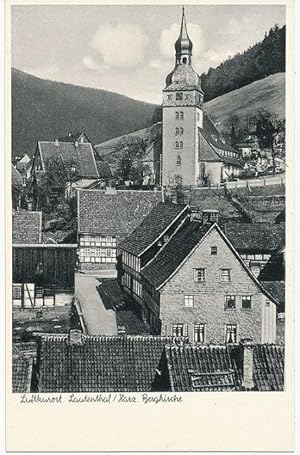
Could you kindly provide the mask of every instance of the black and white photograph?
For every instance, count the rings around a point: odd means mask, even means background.
[[[287,175],[286,121],[286,5],[250,5],[178,5],[11,5],[11,152],[11,214],[12,219],[11,348],[11,392],[39,400],[46,394],[110,394],[143,393],[167,401],[174,393],[197,392],[285,392],[285,372],[286,310],[292,312],[286,297],[286,262]]]

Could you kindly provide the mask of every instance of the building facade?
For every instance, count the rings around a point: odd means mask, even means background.
[[[200,77],[192,67],[192,51],[193,45],[188,35],[184,10],[183,10],[180,34],[175,44],[175,67],[166,79],[166,86],[163,91],[163,101],[162,105],[163,115],[162,154],[162,182],[165,186],[178,184],[191,185],[219,184],[223,180],[227,180],[232,176],[238,176],[241,169],[240,153],[225,143],[207,115],[203,109],[204,94],[201,85]]]
[[[142,271],[145,306],[152,314],[153,328],[163,335],[188,336],[191,341],[202,343],[236,343],[245,338],[250,338],[256,343],[274,342],[276,335],[276,301],[261,285],[245,264],[217,224],[199,226],[198,222],[189,222],[174,236],[166,246]]]

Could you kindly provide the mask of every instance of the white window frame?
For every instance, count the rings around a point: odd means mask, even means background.
[[[231,282],[231,269],[224,268],[225,269],[221,268],[223,269],[220,269],[220,282],[227,283]],[[225,274],[225,272],[228,272],[228,274]],[[225,278],[226,276],[226,280]]]
[[[193,308],[194,306],[194,295],[184,295],[184,304],[185,308]]]
[[[194,269],[194,281],[197,282],[205,282],[206,280],[206,269],[204,268],[196,268],[198,269]],[[203,276],[202,278],[204,279],[199,279],[199,272],[202,273],[203,271]]]

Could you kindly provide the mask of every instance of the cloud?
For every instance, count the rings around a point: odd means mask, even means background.
[[[171,58],[174,56],[174,45],[179,35],[180,29],[179,24],[173,23],[171,27],[162,31],[160,39],[160,49],[161,53],[164,57]],[[204,46],[204,42],[203,33],[201,28],[198,24],[188,23],[188,32],[189,36],[193,43],[193,55],[199,56],[202,51]]]
[[[84,66],[88,69],[92,71],[102,72],[110,70],[110,68],[108,65],[100,64],[93,56],[87,55],[83,57],[82,62]]]
[[[203,54],[203,60],[207,62],[210,65],[214,66],[218,65],[230,57],[234,56],[236,52],[232,50],[222,48],[220,49],[210,49]]]
[[[118,24],[114,26],[110,24],[107,24],[99,27],[92,39],[91,46],[102,58],[104,65],[110,67],[114,66],[123,67],[133,67],[143,63],[145,55],[145,49],[148,42],[148,37],[144,33],[140,26],[133,24]],[[93,64],[92,60],[88,60],[88,64]]]

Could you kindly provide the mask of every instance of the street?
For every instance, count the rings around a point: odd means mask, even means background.
[[[99,282],[95,277],[90,275],[76,274],[75,277],[75,296],[79,299],[88,335],[117,335],[117,326],[115,314],[114,310],[107,310],[104,305],[96,288],[99,284]]]

